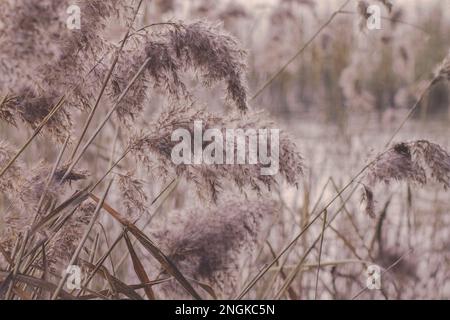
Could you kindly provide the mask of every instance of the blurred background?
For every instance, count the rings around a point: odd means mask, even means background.
[[[398,114],[408,109],[414,101],[423,81],[428,79],[434,68],[445,56],[448,50],[450,22],[450,3],[446,1],[413,0],[409,1],[393,1],[391,12],[379,1],[371,1],[380,7],[382,18],[380,30],[361,29],[358,11],[358,1],[351,1],[319,35],[312,44],[289,65],[256,100],[254,105],[269,109],[274,116],[289,119],[309,116],[343,126],[350,117],[372,114],[380,121],[390,122]],[[287,62],[317,30],[345,1],[331,0],[315,1],[311,0],[249,1],[178,1],[153,1],[148,10],[148,19],[152,21],[205,19],[220,21],[229,32],[238,38],[248,51],[249,85],[254,92]],[[450,119],[448,89],[445,84],[434,89],[420,108],[421,112],[417,116],[424,120],[428,118]]]

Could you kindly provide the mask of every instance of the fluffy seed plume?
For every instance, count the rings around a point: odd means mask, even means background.
[[[58,275],[63,271],[70,261],[84,233],[86,227],[89,223],[94,213],[96,206],[91,202],[83,202],[80,206],[63,226],[56,233],[52,238],[48,245],[47,255],[50,271]]]
[[[26,167],[22,162],[16,161],[5,174],[0,181],[0,193],[4,193],[8,198],[10,205],[8,209],[5,213],[0,224],[4,228],[0,236],[0,243],[5,242],[11,243],[18,235],[31,226],[43,193],[46,192],[42,203],[43,209],[58,199],[67,190],[67,186],[70,182],[85,179],[87,174],[86,172],[73,172],[61,183],[62,174],[66,171],[64,167],[57,169],[46,190],[48,178],[51,172],[51,165],[41,162],[30,169]],[[13,148],[4,142],[0,142],[0,167],[2,167],[10,160],[14,153]]]
[[[424,140],[418,140],[416,141],[399,143],[378,157],[375,162],[371,165],[364,179],[364,189],[363,198],[366,202],[366,211],[370,216],[374,216],[375,201],[372,189],[377,183],[383,183],[388,184],[392,181],[404,181],[416,184],[421,186],[426,184],[430,178],[442,185],[446,191],[450,186],[450,156],[447,151],[437,144]]]
[[[228,198],[220,203],[218,207],[211,212],[203,207],[189,210],[169,213],[170,222],[156,232],[155,239],[158,244],[184,275],[199,282],[208,284],[216,294],[223,298],[230,297],[237,288],[237,280],[242,273],[242,258],[249,260],[263,235],[265,227],[270,219],[277,211],[276,203],[269,200],[261,200],[243,201],[233,198]],[[188,298],[182,288],[174,280],[162,285],[162,292],[171,297]]]
[[[23,1],[2,1],[0,5],[0,19],[5,27],[1,30],[0,65],[0,86],[3,94],[12,98],[1,108],[0,117],[10,123],[15,124],[17,118],[34,128],[50,111],[56,102],[65,94],[65,108],[58,112],[44,129],[53,136],[62,140],[71,127],[70,116],[74,109],[86,109],[90,107],[89,103],[98,91],[104,76],[97,71],[88,74],[88,70],[94,66],[101,53],[112,47],[100,34],[105,28],[105,21],[120,8],[125,7],[125,3],[117,1],[94,1],[80,0],[73,2],[62,0],[47,0],[37,1],[25,0]],[[67,9],[72,5],[78,6],[82,16],[80,30],[67,28]]]
[[[190,106],[172,106],[162,113],[158,119],[151,124],[152,130],[135,135],[130,142],[129,147],[139,162],[143,163],[151,173],[161,177],[183,176],[188,182],[195,184],[200,197],[216,201],[224,184],[233,183],[242,191],[245,186],[260,192],[263,186],[268,188],[277,183],[276,176],[282,176],[289,183],[295,186],[303,171],[302,158],[296,150],[295,144],[281,132],[279,139],[279,155],[278,159],[279,167],[278,175],[262,175],[261,170],[265,165],[259,162],[255,164],[226,164],[225,159],[222,164],[215,163],[207,164],[203,161],[199,164],[174,164],[172,157],[172,150],[178,142],[172,140],[172,133],[177,129],[185,129],[194,137],[194,121],[202,121],[203,127],[203,132],[208,129],[220,129],[224,138],[226,134],[225,129],[241,129],[245,132],[249,129],[271,129],[271,124],[263,120],[260,114],[248,114],[244,117],[231,115],[224,117],[216,116],[203,110]],[[234,143],[234,156],[236,156],[238,146]],[[225,142],[222,158],[226,159]],[[249,148],[246,148],[246,158],[249,158]],[[203,143],[203,151],[208,146]],[[268,151],[271,146],[268,142]]]
[[[122,204],[126,211],[126,218],[132,222],[147,212],[148,208],[147,204],[148,198],[143,188],[143,184],[141,180],[135,178],[131,172],[120,175],[118,182],[119,187],[122,198]]]
[[[234,101],[239,110],[243,111],[247,111],[247,98],[245,82],[243,76],[245,68],[244,60],[245,52],[238,47],[235,39],[228,34],[224,33],[218,26],[212,26],[202,22],[198,22],[188,25],[184,25],[171,31],[171,37],[177,57],[182,59],[186,68],[194,67],[199,69],[202,74],[205,83],[209,85],[221,80],[225,80],[227,84],[227,94],[230,99]]]
[[[148,89],[162,90],[166,94],[173,98],[189,98],[190,94],[186,86],[181,79],[184,72],[192,71],[199,74],[205,85],[210,86],[223,81],[226,85],[226,95],[229,101],[233,101],[239,110],[244,111],[248,110],[247,99],[247,89],[244,75],[246,67],[245,62],[245,51],[239,47],[236,40],[217,26],[213,26],[205,22],[196,22],[189,24],[169,22],[161,25],[162,30],[145,33],[134,42],[129,43],[122,54],[116,71],[113,75],[112,84],[108,94],[116,100],[123,90],[140,68],[146,59],[150,59],[146,69],[132,87],[119,106],[117,114],[121,121],[133,120],[142,109],[149,94]]]

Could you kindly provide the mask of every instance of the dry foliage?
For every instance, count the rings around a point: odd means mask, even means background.
[[[419,51],[398,40],[397,30],[404,27],[420,28],[403,20],[409,16],[389,0],[347,1],[310,35],[303,30],[313,26],[305,15],[322,22],[314,0],[279,0],[264,19],[269,28],[262,33],[258,15],[235,0],[216,7],[206,0],[191,4],[185,21],[164,19],[178,14],[179,1],[9,0],[0,2],[0,299],[156,299],[277,298],[304,299],[315,297],[342,299],[356,298],[363,294],[371,298],[448,298],[450,285],[448,238],[448,195],[441,195],[450,188],[450,156],[443,143],[397,137],[405,124],[420,110],[427,115],[427,104],[443,94],[450,79],[450,51],[430,77],[420,82],[408,71]],[[280,126],[268,115],[276,113],[289,125],[279,134],[279,172],[275,175],[261,175],[266,164],[175,164],[170,156],[176,143],[171,133],[182,128],[194,136],[194,121],[202,121],[202,130],[217,128],[225,137],[226,129],[271,129]],[[367,7],[375,2],[383,6],[383,22],[390,21],[389,28],[378,40],[382,49],[372,64],[366,50],[350,44],[366,34]],[[406,116],[397,121],[387,146],[363,167],[362,159],[375,139],[386,118],[384,113],[375,130],[371,129],[373,110],[394,112],[396,117],[401,98],[407,101]],[[364,290],[366,265],[379,264],[387,275],[382,291],[370,292]],[[332,102],[327,117],[339,120],[336,126],[320,123],[321,140],[315,140],[309,114],[320,115],[323,101]],[[81,289],[66,290],[68,265],[82,266]],[[66,25],[68,6],[77,4],[82,12],[81,30],[70,30]],[[299,124],[290,122],[289,104],[303,111]],[[362,186],[364,207],[361,211],[353,192]],[[267,112],[260,110],[271,103],[281,107]],[[362,168],[357,175],[349,175],[357,162]],[[363,128],[359,130],[350,124],[354,116]],[[407,256],[416,247],[424,257]],[[443,52],[433,47],[433,63]],[[354,24],[360,27],[352,33],[342,31]],[[406,196],[397,181],[407,184]],[[430,46],[441,43],[435,34]],[[335,31],[328,27],[339,19]],[[249,95],[249,87],[255,88],[256,95]],[[294,53],[299,38],[303,45]],[[356,11],[346,11],[349,2]],[[404,141],[391,145],[393,139]]]

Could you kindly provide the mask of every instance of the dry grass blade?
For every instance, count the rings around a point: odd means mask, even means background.
[[[138,257],[128,236],[126,232],[125,231],[124,237],[128,250],[130,254],[135,272],[142,284],[151,282],[141,262]],[[145,285],[144,290],[149,300],[155,300],[155,296],[151,287],[152,286],[146,286]]]
[[[294,269],[292,270],[284,284],[277,294],[277,298],[280,298],[284,293],[284,291],[288,289],[294,280],[297,275],[302,269],[304,266],[304,262],[310,253],[321,239],[325,230],[330,227],[332,223],[337,217],[344,209],[348,200],[351,198],[358,187],[356,186],[351,191],[346,199],[338,209],[331,219],[323,226],[322,231],[315,239],[312,244],[307,250]],[[327,214],[327,208],[324,214]]]
[[[196,299],[201,300],[201,297],[192,286],[189,282],[172,262],[162,253],[160,249],[156,247],[148,237],[134,225],[129,225],[128,227],[130,231],[137,239],[153,256],[162,266],[166,271],[176,279],[189,294]]]
[[[116,246],[122,239],[127,229],[128,228],[124,227],[121,233],[115,240],[113,243],[104,254],[98,261],[95,268],[89,275],[82,285],[82,289],[77,296],[80,297],[83,290],[85,290],[88,285],[95,275],[97,271],[101,268],[103,264],[110,255],[113,250]],[[155,204],[163,195],[165,195],[164,200],[168,195],[174,188],[168,190],[178,179],[174,179],[162,190],[152,202],[151,205]],[[119,268],[125,260],[128,254],[127,251],[122,257],[116,267]],[[91,194],[91,198],[93,198],[95,202],[99,199]],[[135,239],[131,242],[134,244],[137,240]],[[151,219],[150,220],[146,223],[149,223]]]
[[[69,263],[69,265],[73,265],[77,259],[88,237],[91,230],[95,223],[100,212],[107,195],[112,184],[113,180],[111,180],[101,199],[98,203],[92,218],[78,246]],[[57,288],[52,296],[52,300],[55,300],[58,296],[60,290],[61,290],[69,275],[70,274],[66,273],[65,274],[60,281]]]
[[[82,190],[78,191],[68,199],[62,203],[48,214],[44,217],[31,228],[31,234],[33,234],[45,226],[50,224],[60,217],[60,213],[68,207],[71,206],[78,206],[82,202],[88,198],[88,190],[90,189],[90,185]]]
[[[8,271],[9,272],[5,272],[5,276],[4,280],[0,283],[0,297],[4,298],[11,282],[13,278],[13,273]]]
[[[129,37],[134,22],[142,4],[143,0],[140,0],[138,4],[131,22],[129,27],[124,37],[112,63],[105,78],[99,94],[94,105],[89,114],[82,131],[74,148],[71,154],[71,159],[75,157],[77,151],[85,135],[94,115],[94,114],[98,107],[101,99],[105,91],[109,81],[115,68],[125,44]]]
[[[320,26],[320,27],[313,35],[286,63],[262,85],[260,89],[251,97],[251,101],[257,98],[275,79],[279,77],[290,64],[302,54],[305,50],[319,35],[334,19],[340,12],[351,0],[346,0],[339,8],[338,10],[333,13],[325,23]]]
[[[103,255],[97,262],[92,271],[87,278],[83,283],[81,287],[81,289],[77,295],[77,297],[80,297],[83,291],[83,290],[87,290],[87,286],[88,286],[95,275],[103,266],[103,264],[110,255],[111,253],[122,238],[126,230],[126,228],[125,227],[120,236],[118,236],[116,240],[114,242]]]
[[[133,234],[136,238],[151,254],[161,265],[168,273],[174,277],[189,294],[196,299],[201,300],[201,297],[192,286],[189,282],[177,268],[164,254],[160,249],[156,247],[150,239],[140,230],[133,224],[123,218],[119,213],[106,203],[104,203],[103,206],[106,211],[114,218],[117,220]],[[99,199],[94,195],[90,194],[91,198],[98,203]]]
[[[321,261],[323,244],[325,230],[326,226],[327,218],[327,210],[324,214],[323,221],[322,231],[320,240],[319,253],[317,270],[315,287],[314,300],[317,300],[317,296],[318,288],[319,277],[321,265]]]
[[[143,300],[141,296],[140,295],[136,293],[134,288],[126,284],[120,280],[116,277],[110,274],[110,272],[106,269],[107,268],[103,266],[98,270],[100,270],[104,277],[109,283],[112,289],[117,292],[123,294],[131,299],[136,300]],[[95,266],[86,261],[82,262],[88,267],[93,270],[97,269],[96,268]]]
[[[405,257],[414,251],[414,249],[412,248],[406,252],[402,255],[387,268],[381,272],[380,276],[388,272],[401,262]],[[366,286],[358,292],[352,299],[353,300],[357,299],[361,294],[365,292],[369,288]]]
[[[186,278],[189,280],[198,285],[206,292],[215,300],[217,300],[218,299],[216,294],[214,290],[209,284],[202,282],[196,280],[191,278]]]
[[[397,128],[395,130],[391,136],[385,144],[385,148],[389,147],[389,146],[404,126],[413,115],[420,105],[420,104],[434,84],[436,83],[436,79],[438,79],[438,76],[436,76],[431,80],[430,80],[428,84],[423,90],[418,98],[414,104],[410,109],[408,113]]]
[[[44,191],[43,191],[38,204],[36,214],[34,220],[35,222],[38,217],[42,208],[42,206],[44,202],[45,197],[47,193],[51,182],[59,165],[70,139],[70,135],[67,135],[67,137],[61,149],[49,175],[45,184]]]
[[[104,127],[115,111],[119,106],[122,100],[136,81],[144,71],[147,65],[150,63],[150,59],[146,59],[143,63],[139,69],[118,98],[116,102],[92,135],[83,147],[77,157],[75,157],[62,179],[62,181],[69,175],[81,158],[91,144],[95,139],[99,133]]]
[[[107,294],[108,295],[110,291],[109,289],[102,290],[98,292],[96,292],[87,288],[86,290],[88,293],[88,294],[78,297],[78,300],[89,300],[98,298],[104,300],[108,300]]]
[[[14,267],[12,274],[11,282],[10,282],[8,290],[5,297],[6,300],[10,299],[11,294],[13,289],[15,285],[15,278],[16,276],[19,272],[20,267],[22,263],[22,258],[25,252],[25,249],[27,245],[27,243],[29,239],[29,231],[26,231],[24,235],[23,236],[21,245],[17,254],[15,258]]]
[[[326,204],[324,208],[317,214],[314,217],[294,238],[270,263],[253,278],[237,297],[238,300],[242,299],[259,280],[276,264],[278,260],[290,250],[305,233],[326,211],[353,183],[368,167],[367,166],[362,170],[345,186],[338,193],[335,197]],[[355,187],[350,193],[350,198],[356,189]],[[319,237],[315,240],[319,241]],[[328,225],[332,222],[330,221]]]
[[[287,290],[292,284],[292,283],[298,274],[302,269],[303,264],[306,259],[315,247],[318,242],[320,241],[321,235],[319,235],[311,245],[305,252],[295,268],[291,271],[283,285],[278,292],[275,297],[276,300],[281,299],[281,298]]]
[[[284,271],[285,264],[287,259],[286,260],[281,263],[283,264],[280,264],[278,260],[276,263],[276,267],[272,269],[276,269],[277,271],[274,275],[272,280],[267,287],[267,292],[268,294],[270,289],[271,289],[277,278],[278,274],[280,275],[282,280],[286,281],[287,277],[285,272]],[[297,300],[298,296],[294,289],[290,286],[288,289],[288,294],[291,300]],[[276,254],[272,246],[269,242],[267,242],[269,249],[271,253],[272,259],[276,258]],[[262,296],[265,297],[265,295]]]
[[[50,282],[34,277],[27,275],[21,274],[17,274],[16,277],[16,281],[30,285],[34,287],[40,288],[46,291],[50,292],[54,292],[55,288],[56,290],[56,285]],[[75,299],[72,295],[67,292],[61,289],[60,294],[60,295],[63,299],[70,300]],[[6,272],[2,271],[0,271],[0,277],[6,277],[6,278],[10,275]]]
[[[150,205],[152,206],[155,205],[155,207],[151,216],[143,225],[143,229],[144,228],[149,225],[155,215],[164,201],[167,199],[171,192],[175,189],[177,185],[178,179],[173,179],[152,201]],[[117,268],[119,269],[123,264],[125,262],[129,252],[125,252],[121,258],[119,260],[117,264]],[[135,239],[134,239],[130,242],[132,242],[133,246],[137,240]],[[120,236],[117,238],[122,238],[124,233],[122,232]],[[136,223],[140,220],[135,220],[137,221],[132,222]]]
[[[7,95],[4,95],[1,100],[0,104],[0,108],[3,106],[6,101],[8,97]]]
[[[39,124],[31,136],[26,142],[19,150],[11,159],[7,164],[0,172],[0,179],[5,173],[18,158],[30,144],[34,139],[41,131],[45,125],[55,114],[63,105],[65,100],[65,96],[64,96],[62,97],[61,97],[57,104],[53,107],[51,111]]]
[[[322,261],[320,265],[322,266],[320,267],[337,266],[351,264],[356,264],[369,265],[374,262],[368,260],[350,259],[343,259],[345,260],[327,261]],[[302,267],[302,270],[306,270],[315,269],[318,267],[318,263],[304,263]],[[296,267],[295,265],[289,265],[287,266],[283,266],[284,269],[292,269]],[[279,271],[281,267],[275,267],[270,270],[271,272],[275,272]]]
[[[17,287],[14,287],[13,290],[14,294],[20,298],[22,300],[32,300],[32,296],[27,292]]]

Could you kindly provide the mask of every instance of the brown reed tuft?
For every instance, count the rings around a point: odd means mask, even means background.
[[[49,265],[50,271],[57,275],[61,275],[61,272],[66,268],[80,241],[85,231],[85,229],[91,220],[96,207],[94,203],[85,200],[73,214],[56,233],[51,239],[47,247],[47,260]]]
[[[174,262],[183,274],[201,283],[206,283],[222,298],[231,297],[235,292],[238,285],[237,281],[240,276],[243,255],[249,260],[254,257],[256,245],[261,240],[262,234],[267,223],[277,212],[276,202],[269,200],[240,200],[235,197],[228,197],[221,201],[217,208],[210,210],[203,207],[169,213],[170,222],[158,230],[154,235],[156,241],[167,254],[170,260]],[[162,286],[161,291],[168,297],[188,298],[182,289],[174,280]]]
[[[1,218],[4,230],[0,236],[0,243],[11,243],[20,234],[30,227],[37,212],[39,203],[44,192],[45,196],[43,204],[44,208],[57,201],[64,193],[72,181],[86,179],[87,173],[83,171],[75,171],[68,176],[61,184],[62,172],[65,172],[64,167],[57,169],[47,189],[45,189],[52,168],[48,163],[40,162],[31,168],[16,160],[13,165],[0,180],[0,191],[6,195],[11,205]],[[0,142],[0,166],[3,166],[14,154],[13,148],[4,142]]]
[[[0,17],[5,27],[2,31],[2,45],[0,49],[0,58],[4,63],[0,64],[0,85],[3,93],[11,97],[0,114],[2,118],[13,124],[19,119],[34,128],[47,115],[58,100],[66,93],[66,108],[59,110],[44,129],[62,141],[72,125],[70,119],[73,109],[90,109],[90,102],[98,91],[103,75],[97,70],[86,76],[101,54],[112,47],[100,34],[105,28],[105,20],[122,8],[127,2],[111,1],[95,1],[79,0],[74,2],[50,0],[37,1],[25,0],[23,1],[3,1],[0,6]],[[81,30],[71,30],[66,26],[67,10],[70,5],[79,5],[82,19]]]
[[[135,119],[147,103],[150,95],[149,88],[162,91],[171,98],[179,99],[180,98],[189,99],[191,95],[182,79],[185,72],[191,71],[200,75],[204,85],[208,87],[222,81],[226,82],[226,96],[228,101],[233,101],[239,110],[244,111],[248,110],[247,99],[247,87],[244,75],[246,67],[245,60],[245,51],[238,47],[237,41],[218,26],[214,26],[202,21],[189,24],[170,22],[161,24],[161,30],[146,32],[137,37],[135,42],[130,42],[122,53],[117,69],[112,78],[112,85],[109,89],[109,94],[114,100],[118,97],[147,58],[149,62],[143,75],[138,79],[120,105],[117,112],[119,119],[126,122]]]
[[[129,221],[133,222],[139,218],[149,210],[147,204],[148,198],[144,190],[142,181],[138,179],[133,176],[132,172],[127,172],[129,173],[119,175],[118,183],[121,196],[122,205],[126,211],[126,217]]]
[[[377,183],[381,183],[388,184],[392,181],[403,181],[419,185],[424,185],[428,183],[429,178],[442,185],[446,191],[450,186],[450,156],[447,151],[437,144],[424,140],[419,140],[415,141],[398,143],[384,153],[377,157],[376,161],[371,165],[364,179],[364,199],[366,202],[366,211],[370,216],[374,216],[374,197],[372,189]]]
[[[269,188],[277,183],[276,176],[266,175],[261,175],[261,168],[265,165],[260,163],[252,164],[195,164],[183,164],[175,165],[172,160],[171,155],[173,148],[178,142],[170,140],[175,129],[186,129],[193,137],[194,127],[194,121],[203,121],[203,131],[210,128],[216,128],[222,131],[223,137],[227,136],[224,129],[270,129],[272,125],[265,120],[260,113],[249,113],[244,116],[236,115],[220,116],[214,115],[192,105],[185,106],[169,106],[151,125],[151,130],[135,135],[130,142],[129,147],[138,161],[146,166],[152,174],[163,178],[177,176],[182,176],[189,182],[196,186],[199,196],[216,201],[225,183],[233,183],[242,191],[245,186],[260,192],[264,186]],[[279,142],[279,172],[277,176],[284,177],[291,185],[296,185],[303,172],[303,163],[294,143],[281,131]],[[235,145],[234,154],[237,155],[237,146]],[[247,147],[246,154],[247,160],[249,151]],[[225,153],[222,159],[226,159]]]

